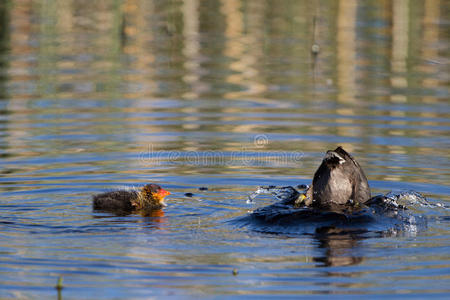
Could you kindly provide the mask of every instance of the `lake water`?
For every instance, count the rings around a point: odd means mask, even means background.
[[[315,297],[358,298],[448,298],[450,294],[450,210],[435,205],[450,206],[450,108],[449,104],[450,24],[448,1],[262,1],[258,0],[110,1],[53,1],[11,0],[0,2],[0,299],[55,299],[58,295],[55,285],[60,275],[63,279],[62,299],[144,299],[170,296],[178,298]],[[246,197],[261,185],[308,185],[326,150],[340,146],[352,153],[364,169],[374,194],[412,190],[424,194],[433,207],[411,206],[412,215],[426,218],[427,226],[393,232],[370,230],[364,233],[292,232],[277,228],[270,234],[236,222],[254,209],[276,202],[270,195],[262,196],[249,205]],[[91,195],[123,186],[139,186],[151,182],[158,183],[171,192],[164,212],[148,216],[134,214],[122,216],[92,211]],[[321,48],[317,56],[310,53],[314,43]]]

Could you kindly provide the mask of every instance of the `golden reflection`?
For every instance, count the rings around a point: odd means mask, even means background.
[[[403,146],[393,145],[386,145],[386,148],[390,154],[406,154],[406,152]]]
[[[408,47],[409,41],[409,0],[399,0],[392,2],[393,8],[393,13],[392,20],[393,24],[392,29],[392,48],[391,69],[392,73],[391,80],[391,84],[393,88],[399,88],[403,90],[409,86],[406,78],[408,53],[409,49]],[[390,98],[392,102],[406,102],[407,100],[405,94],[392,93]]]
[[[337,94],[337,101],[341,103],[355,102],[356,91],[357,87],[356,78],[356,36],[356,27],[355,29],[357,3],[350,1],[340,1],[339,4],[337,24],[338,24],[337,43],[337,57],[338,63],[337,67],[338,79],[337,85],[339,90]],[[336,129],[339,135],[344,136],[361,136],[358,127],[350,126],[338,126]],[[356,114],[353,107],[338,106],[336,113],[341,116],[352,116]],[[337,123],[348,123],[352,124],[356,121],[351,118],[337,118],[333,121]]]
[[[245,62],[243,58],[245,54],[243,31],[243,17],[240,10],[241,1],[237,0],[221,0],[222,5],[221,10],[226,19],[226,27],[224,33],[226,40],[224,50],[224,54],[234,60],[229,66],[231,70],[235,71],[234,74],[228,75],[225,79],[228,83],[240,85],[244,83],[245,81],[243,73],[246,67]],[[240,91],[236,92],[228,92],[224,94],[224,98],[236,98],[242,95]]]
[[[337,99],[340,102],[355,102],[356,87],[356,24],[356,18],[357,0],[340,0],[338,8],[337,31],[337,72],[338,76],[337,81],[338,90]]]
[[[261,26],[253,26],[250,24],[246,29],[251,32],[244,33],[244,16],[242,12],[241,4],[241,0],[221,0],[222,6],[221,12],[226,17],[226,27],[224,33],[226,40],[224,54],[234,60],[229,66],[231,70],[235,71],[234,74],[229,75],[224,79],[230,83],[239,86],[240,91],[232,91],[224,93],[224,98],[239,98],[244,96],[260,94],[266,90],[266,86],[258,82],[260,73],[257,68],[259,59],[262,55],[262,46],[260,40],[261,33],[260,30]],[[249,23],[262,21],[254,11],[247,13],[246,17]]]
[[[423,34],[422,49],[424,60],[434,60],[439,56],[438,49],[436,46],[440,39],[439,36],[439,29],[440,9],[441,1],[437,0],[425,0],[424,3]],[[427,76],[422,83],[423,87],[432,88],[439,86],[440,80],[433,76]],[[424,64],[423,71],[430,75],[434,74],[436,70],[436,66],[433,64]],[[437,102],[437,98],[429,96],[424,96],[423,99],[426,103],[430,103]]]
[[[32,121],[30,121],[28,104],[28,100],[37,96],[34,82],[38,79],[35,71],[36,64],[33,60],[17,59],[10,59],[8,63],[8,82],[5,83],[8,96],[12,99],[7,102],[6,111],[11,112],[25,112],[25,117],[20,123],[12,122],[5,122],[6,130],[9,133],[4,136],[6,146],[10,149],[17,155],[18,150],[23,157],[37,157],[40,153],[34,149],[29,147],[27,142],[32,134],[28,129],[33,127]],[[10,52],[15,54],[16,57],[25,57],[34,54],[35,50],[31,45],[36,29],[33,25],[33,20],[32,11],[33,5],[32,1],[21,0],[17,5],[12,5],[10,11],[10,31],[9,46]],[[32,171],[41,168],[38,166],[35,166],[26,168]],[[18,124],[26,130],[13,130]]]
[[[202,82],[201,80],[202,69],[200,63],[200,35],[199,31],[200,27],[199,2],[198,0],[185,0],[182,5],[183,17],[184,24],[183,29],[183,34],[184,46],[183,53],[185,57],[184,66],[186,70],[186,74],[183,76],[183,80],[189,85],[190,89],[181,96],[184,98],[193,99],[198,98],[201,94],[206,93],[210,90],[210,86],[206,82]]]
[[[326,143],[322,138],[308,138],[325,134],[337,136],[366,138],[376,131],[379,135],[406,136],[411,133],[425,135],[436,130],[421,130],[420,125],[440,126],[433,118],[443,115],[437,110],[410,112],[403,109],[370,111],[369,106],[355,107],[358,84],[362,72],[356,66],[376,68],[371,77],[385,76],[386,53],[377,46],[388,38],[386,30],[357,19],[367,14],[372,22],[386,24],[390,19],[368,10],[383,8],[385,13],[392,8],[392,28],[391,69],[395,76],[390,79],[376,79],[381,85],[379,91],[416,88],[410,78],[421,78],[425,87],[436,88],[443,84],[436,65],[425,63],[419,73],[408,62],[441,58],[442,28],[445,18],[443,2],[428,0],[420,3],[404,0],[367,6],[355,0],[323,3],[314,5],[294,1],[284,7],[274,2],[227,0],[217,0],[213,6],[216,10],[207,9],[200,0],[168,1],[125,0],[120,2],[38,1],[15,0],[10,9],[10,38],[8,45],[12,55],[8,58],[6,89],[12,100],[7,104],[10,111],[23,112],[24,118],[15,121],[25,130],[13,130],[13,145],[19,148],[32,129],[34,115],[62,115],[90,113],[92,119],[54,120],[56,124],[72,121],[75,125],[64,128],[82,135],[119,131],[145,139],[151,134],[172,131],[197,131],[245,133],[271,131],[302,135],[309,141],[301,145],[302,149],[316,151]],[[321,109],[309,104],[316,100],[305,96],[312,80],[302,73],[304,68],[309,72],[309,42],[313,33],[310,27],[313,10],[318,12],[317,28],[321,44],[319,76],[337,74],[337,91],[319,92],[317,96],[331,104],[331,112],[343,117],[324,121]],[[211,147],[230,150],[240,150],[242,142],[209,141],[199,147],[196,137],[189,141],[184,134],[166,137],[161,147],[200,149]],[[86,107],[74,109],[70,102],[66,108],[44,107],[29,109],[37,102],[15,101],[30,98],[70,99],[81,100]],[[372,121],[350,116],[380,114],[405,118],[393,121]],[[206,108],[199,102],[192,106],[181,98],[194,99],[204,96],[226,99],[217,104],[210,98]],[[373,98],[361,91],[364,97],[377,101],[391,97],[391,101],[405,101],[404,95],[383,95]],[[270,146],[294,149],[301,146],[284,141]],[[374,128],[371,123],[401,125],[405,128]],[[105,98],[131,98],[139,100],[118,104]],[[371,54],[361,53],[361,45],[377,45]],[[99,142],[95,144],[106,148],[113,144],[119,149],[121,141]],[[368,147],[354,142],[346,145],[351,151]],[[154,97],[160,97],[163,108],[155,107],[152,102]],[[445,150],[420,147],[415,153]],[[414,33],[423,35],[419,44],[413,43]],[[410,121],[406,117],[426,117],[426,121]],[[99,124],[88,128],[81,124],[86,120]],[[431,90],[425,101],[438,101]],[[127,124],[119,127],[114,121],[118,118]],[[286,118],[286,112],[304,116]],[[42,127],[35,131],[48,133],[51,129]],[[252,100],[225,102],[230,99],[240,100],[245,97]],[[35,155],[34,151],[26,150],[23,155]],[[414,47],[422,47],[422,53],[414,52]],[[96,104],[84,100],[103,99]],[[359,21],[364,23],[361,29],[356,28]],[[381,152],[392,148],[382,146]],[[139,147],[127,145],[127,150]],[[408,123],[418,128],[407,128]],[[338,104],[332,104],[336,95]],[[140,141],[140,147],[148,141]],[[94,108],[89,105],[105,106]]]
[[[123,16],[121,22],[120,29],[122,53],[128,57],[127,62],[125,66],[133,72],[124,73],[121,77],[127,84],[127,88],[122,91],[122,95],[126,98],[140,98],[150,94],[155,88],[155,84],[152,78],[155,72],[153,65],[156,59],[154,52],[148,49],[148,43],[155,39],[154,32],[146,28],[150,25],[146,20],[146,14],[155,14],[155,9],[152,1],[127,0],[122,3],[121,9]]]
[[[200,123],[200,118],[194,115],[199,113],[199,109],[195,107],[185,107],[180,110],[186,115],[183,119],[183,124],[181,125],[183,129],[188,130],[195,130],[200,128],[199,121]],[[198,150],[198,148],[195,149]]]
[[[33,37],[38,33],[35,26],[33,24],[33,2],[30,0],[21,0],[11,6],[10,13],[10,31],[9,50],[17,57],[24,57],[36,54],[36,50],[32,45]],[[14,88],[10,88],[9,94],[14,98],[28,99],[36,96],[36,90],[33,84],[37,78],[36,72],[33,71],[36,66],[35,61],[22,59],[15,59],[12,57],[8,63],[8,78]],[[16,105],[24,104],[24,102],[18,102]]]
[[[392,125],[404,125],[406,129],[395,128],[391,128],[387,131],[389,135],[402,136],[406,136],[409,129],[406,126],[408,122],[404,120],[393,120],[389,122]],[[404,111],[398,110],[391,110],[390,112],[389,110],[389,115],[396,118],[406,118],[408,114]]]

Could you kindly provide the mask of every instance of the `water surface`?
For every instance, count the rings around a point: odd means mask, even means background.
[[[448,297],[450,278],[450,238],[448,209],[436,207],[412,207],[411,213],[427,218],[427,227],[388,234],[359,233],[280,231],[271,234],[232,222],[257,208],[275,202],[267,195],[252,205],[246,203],[247,196],[261,185],[308,185],[325,151],[341,145],[356,157],[367,174],[373,194],[413,189],[425,195],[430,203],[450,206],[450,182],[449,35],[448,3],[444,1],[319,1],[165,1],[12,1],[0,4],[0,254],[0,298],[44,299],[58,296],[54,287],[59,276],[64,277],[63,299],[144,298],[170,296],[185,298],[236,298],[250,296],[323,296],[331,294],[341,297]],[[172,193],[163,214],[118,216],[92,211],[90,195],[123,186],[139,186],[149,182],[159,183]],[[316,58],[310,53],[313,42],[321,47]]]

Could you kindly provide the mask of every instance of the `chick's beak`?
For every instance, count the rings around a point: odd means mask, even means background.
[[[161,188],[158,192],[154,193],[152,193],[153,198],[157,200],[161,205],[166,206],[165,201],[164,203],[164,199],[167,195],[171,195],[169,194],[171,193]]]
[[[163,198],[171,194],[170,193],[170,192],[161,188],[159,192],[158,193],[159,196]]]

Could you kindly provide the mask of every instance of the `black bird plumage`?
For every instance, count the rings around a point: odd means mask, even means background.
[[[109,210],[130,211],[133,209],[132,200],[137,199],[138,195],[138,191],[118,190],[116,191],[107,192],[97,195],[93,195],[93,208],[97,210]]]
[[[369,185],[363,170],[356,160],[341,147],[337,147],[334,151],[329,149],[317,171],[315,172],[312,184],[307,193],[307,198],[313,207],[324,208],[331,208],[335,206],[350,205],[356,205],[361,204],[367,201],[371,198]]]

